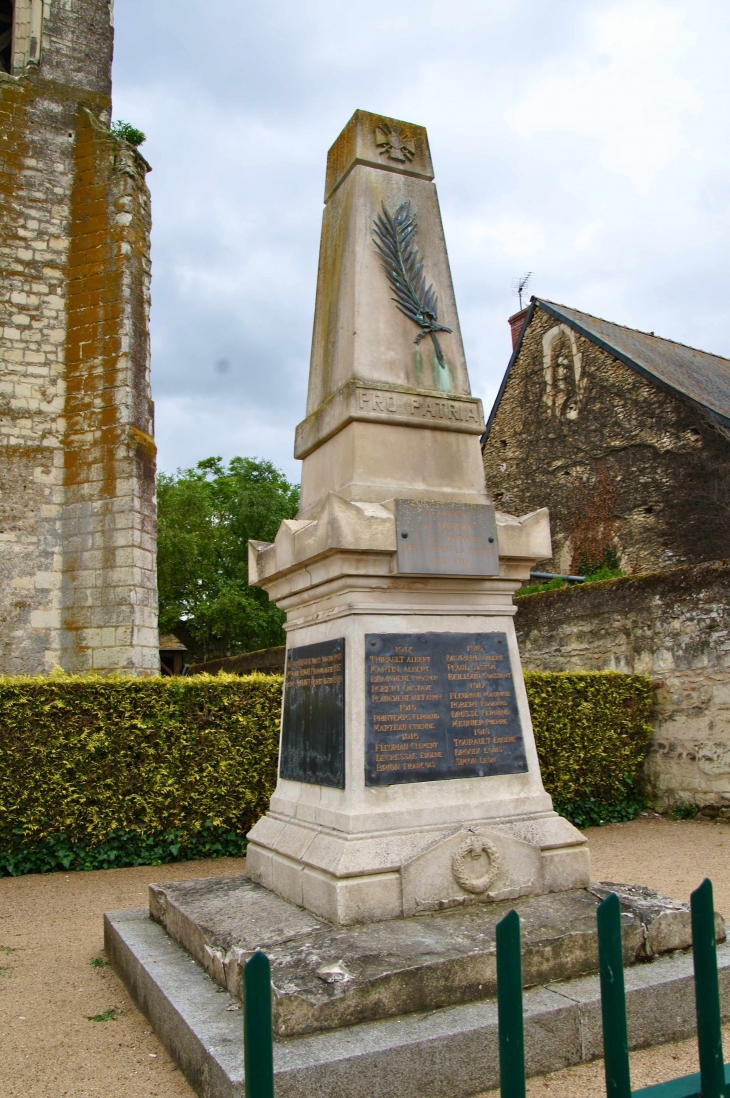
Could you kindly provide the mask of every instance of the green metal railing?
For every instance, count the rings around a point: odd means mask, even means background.
[[[513,910],[496,925],[497,960],[499,1052],[500,1066],[500,1085],[502,1098],[525,1098],[524,1039],[522,996],[520,921],[517,912]]]
[[[723,1065],[721,1022],[712,885],[708,878],[691,896],[691,911],[697,1026],[700,1072],[633,1092],[631,1088],[622,949],[621,915],[618,897],[613,893],[599,905],[597,918],[606,1093],[607,1098],[730,1098],[730,1064]],[[519,915],[513,910],[496,925],[500,1082],[501,1098],[525,1098],[524,1038]],[[244,1061],[246,1098],[274,1098],[272,1021],[270,964],[265,954],[257,950],[244,968]]]
[[[631,1092],[621,941],[620,906],[615,894],[610,895],[598,908],[598,928],[606,1090],[608,1098],[629,1098],[633,1095],[650,1098],[726,1098],[726,1083],[723,1062],[721,1021],[715,935],[713,892],[711,881],[707,878],[691,896],[691,913],[698,1045],[700,1072],[636,1091]]]
[[[257,950],[245,965],[243,977],[244,1005],[244,1070],[245,1098],[274,1098],[273,1067],[273,1045],[270,964],[267,955]]]
[[[712,884],[707,878],[691,896],[691,910],[697,1026],[700,1072],[636,1091],[631,1090],[623,963],[620,903],[616,894],[609,895],[598,908],[598,939],[606,1094],[608,1098],[730,1098],[730,1065],[723,1066],[721,1023]],[[520,967],[519,918],[513,910],[497,926],[497,964],[501,1097],[506,1098],[524,1098],[525,1085]]]

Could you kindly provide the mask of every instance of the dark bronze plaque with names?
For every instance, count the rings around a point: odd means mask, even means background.
[[[506,635],[500,632],[484,633],[367,634],[365,640],[366,666],[366,785],[385,785],[469,777],[524,773],[527,766]]]
[[[433,574],[475,576],[495,576],[499,574],[499,562],[495,510],[492,504],[470,505],[403,500],[396,500],[396,519],[398,571],[403,574]]]
[[[283,709],[282,732],[279,772],[282,778],[313,784],[345,788],[345,715],[344,711],[345,669],[345,638],[290,649],[287,654]]]

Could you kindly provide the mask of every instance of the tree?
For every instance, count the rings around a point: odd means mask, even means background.
[[[181,622],[200,649],[204,660],[213,651],[230,655],[285,643],[282,625],[285,617],[259,588],[248,587],[247,540],[273,541],[282,519],[293,518],[298,510],[299,488],[289,483],[283,474],[268,461],[235,457],[226,468],[219,456],[199,461],[195,468],[158,476],[158,578],[161,632],[178,630]]]

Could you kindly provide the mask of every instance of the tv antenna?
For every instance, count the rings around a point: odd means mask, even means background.
[[[522,298],[523,294],[532,275],[532,272],[528,272],[520,278],[513,279],[512,284],[513,293],[517,295],[519,299],[520,312],[523,307]]]

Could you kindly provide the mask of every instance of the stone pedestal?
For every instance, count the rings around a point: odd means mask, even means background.
[[[494,903],[487,912],[473,907],[414,918],[362,924],[347,929],[337,928],[240,876],[152,885],[149,890],[149,916],[186,950],[219,987],[243,1003],[243,969],[255,950],[264,949],[271,963],[273,1030],[279,1039],[336,1031],[344,1027],[495,998],[497,991],[496,924],[513,908],[520,916],[523,987],[550,984],[598,972],[597,906],[613,890],[621,902],[623,961],[629,967],[691,946],[690,904],[670,900],[645,887],[595,883],[588,888]],[[725,922],[719,913],[715,918],[717,942],[725,941]]]
[[[250,574],[287,613],[288,653],[322,642],[344,640],[344,787],[280,777],[267,814],[249,833],[248,876],[291,901],[337,924],[396,918],[454,906],[585,886],[589,879],[589,857],[585,840],[575,828],[555,813],[542,785],[514,632],[512,593],[528,575],[530,564],[549,552],[549,528],[545,510],[518,521],[498,515],[497,529],[501,575],[494,577],[415,576],[398,574],[395,506],[354,503],[330,494],[316,520],[284,522],[274,546],[251,546]],[[494,635],[507,649],[500,667],[510,664],[526,763],[523,773],[417,781],[381,786],[366,783],[366,637],[388,635]],[[428,729],[415,742],[430,742]]]

